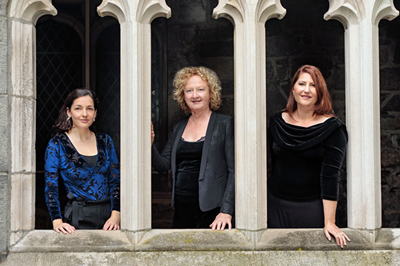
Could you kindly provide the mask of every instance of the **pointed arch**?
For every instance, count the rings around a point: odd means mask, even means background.
[[[257,20],[262,23],[264,23],[268,20],[272,18],[276,18],[281,19],[286,15],[286,10],[281,4],[280,0],[259,0],[257,4],[256,12],[257,16]]]
[[[143,23],[151,23],[152,20],[158,17],[164,17],[169,18],[171,15],[171,11],[164,0],[147,0],[139,1],[136,14],[130,11],[130,5],[133,5],[127,3],[126,0],[104,0],[98,8],[98,12],[100,16],[111,16],[116,18],[121,24],[127,21],[137,21]],[[133,14],[135,14],[136,18],[132,17]]]
[[[40,17],[44,15],[57,15],[57,10],[52,4],[50,0],[25,0],[19,1],[15,0],[11,1],[10,8],[10,16],[13,18],[17,18],[35,24]]]
[[[230,20],[233,25],[236,25],[237,23],[241,23],[245,20],[246,5],[245,1],[239,0],[220,0],[217,6],[217,7],[214,8],[213,13],[213,18],[217,19],[222,17],[227,19]]]
[[[356,24],[364,18],[366,14],[364,3],[360,0],[329,0],[330,5],[329,10],[325,13],[324,18],[326,20],[335,19],[340,21],[343,25],[346,30],[351,22],[351,24]]]
[[[394,7],[393,0],[378,0],[377,2],[376,0],[373,10],[372,17],[372,21],[374,25],[378,25],[381,20],[383,19],[392,20],[398,16],[399,15],[399,11]]]

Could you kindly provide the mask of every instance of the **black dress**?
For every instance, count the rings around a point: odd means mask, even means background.
[[[337,118],[333,117],[326,120],[325,122],[308,127],[302,127],[289,124],[284,121],[281,112],[272,116],[270,120],[270,135],[269,144],[271,152],[272,174],[268,181],[268,228],[319,228],[324,227],[324,219],[322,199],[338,201],[340,172],[345,153],[347,138],[346,126]]]
[[[204,139],[202,138],[196,142],[188,142],[181,138],[177,148],[177,165],[175,189],[175,210],[172,224],[172,228],[208,228],[220,211],[219,207],[206,212],[201,211],[199,204],[199,175]]]

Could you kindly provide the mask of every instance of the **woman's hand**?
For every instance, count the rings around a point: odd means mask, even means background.
[[[103,227],[103,230],[110,230],[108,231],[115,230],[119,230],[120,228],[120,213],[121,212],[113,210],[115,211],[112,211],[111,216],[106,222]]]
[[[343,247],[347,245],[347,241],[351,241],[348,236],[337,227],[334,222],[327,222],[325,225],[324,229],[324,233],[327,239],[330,241],[332,240],[331,235],[332,235],[335,237],[337,245],[341,247],[343,250]]]
[[[153,145],[155,137],[155,132],[154,131],[153,124],[151,121],[151,145]]]
[[[67,234],[67,233],[71,234],[76,230],[75,227],[67,223],[65,223],[61,220],[63,219],[56,219],[52,221],[53,225],[53,229],[58,233],[62,232],[60,233]]]
[[[228,214],[222,212],[218,214],[213,222],[210,226],[212,229],[213,230],[224,230],[227,224],[229,229],[233,228],[232,227],[231,220],[232,220],[232,216]]]

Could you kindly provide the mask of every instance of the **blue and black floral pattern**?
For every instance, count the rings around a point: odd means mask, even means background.
[[[101,134],[95,133],[97,142],[98,155],[96,164],[93,166],[86,161],[77,151],[65,133],[61,133],[50,140],[45,153],[45,191],[46,203],[49,210],[52,222],[55,219],[62,219],[60,207],[58,181],[59,175],[63,179],[66,189],[67,195],[70,191],[76,198],[82,198],[88,201],[95,201],[104,200],[110,197],[111,203],[111,208],[110,212],[114,210],[120,211],[120,175],[118,159],[115,150],[111,137],[105,134]]]

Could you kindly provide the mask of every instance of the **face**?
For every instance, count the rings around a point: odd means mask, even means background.
[[[301,73],[299,77],[294,86],[293,91],[294,98],[298,106],[314,106],[318,99],[318,96],[316,90],[315,84],[310,74],[306,73]]]
[[[89,128],[92,124],[96,115],[97,111],[95,110],[94,105],[93,99],[89,96],[83,96],[74,100],[72,104],[70,110],[68,107],[67,110],[67,115],[71,117],[73,123],[73,127],[84,129],[85,128]]]
[[[184,89],[184,95],[185,101],[189,108],[193,112],[204,110],[209,110],[210,98],[210,90],[207,82],[205,82],[199,75],[195,75],[190,77],[187,82]]]

